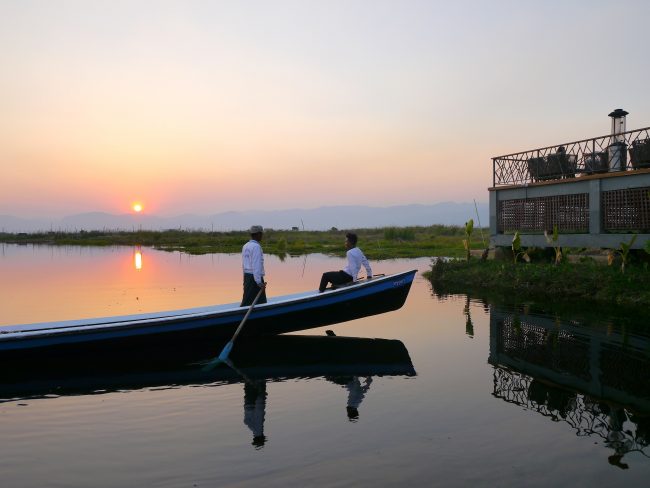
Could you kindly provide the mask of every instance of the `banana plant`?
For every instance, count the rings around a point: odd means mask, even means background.
[[[612,265],[615,259],[617,253],[621,258],[621,272],[624,273],[625,272],[625,268],[630,250],[637,238],[637,234],[634,234],[629,242],[630,243],[621,242],[619,248],[610,250],[608,256],[608,265]]]
[[[552,246],[555,252],[555,258],[554,265],[558,266],[557,265],[561,263],[563,257],[562,248],[558,244],[559,237],[559,233],[557,224],[554,224],[553,229],[553,233],[550,237],[545,229],[544,234],[545,238],[548,244]]]
[[[512,247],[514,260],[514,264],[518,263],[517,262],[520,256],[526,263],[530,262],[530,257],[527,252],[527,250],[524,250],[521,245],[521,238],[517,230],[512,241]]]
[[[465,233],[466,239],[463,240],[463,244],[466,251],[466,258],[468,262],[470,259],[471,240],[471,236],[473,231],[473,227],[474,223],[472,218],[469,221],[465,223]]]

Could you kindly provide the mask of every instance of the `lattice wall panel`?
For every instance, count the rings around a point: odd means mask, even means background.
[[[625,231],[650,232],[650,187],[636,188],[616,190],[603,192],[601,198],[603,221],[603,227],[605,231]]]
[[[523,233],[551,231],[556,224],[560,233],[564,232],[579,233],[589,231],[589,197],[587,193],[581,194],[507,200],[499,201],[497,211],[498,229],[499,233],[519,231]]]

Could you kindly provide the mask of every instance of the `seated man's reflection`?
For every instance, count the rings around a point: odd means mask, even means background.
[[[253,440],[252,444],[257,448],[263,447],[266,441],[266,437],[264,434],[264,426],[266,399],[267,395],[266,388],[266,382],[262,380],[251,382],[244,383],[244,423],[253,432]]]
[[[348,391],[347,414],[349,421],[356,421],[359,416],[358,409],[366,394],[369,389],[372,382],[372,377],[366,377],[363,385],[362,385],[358,376],[354,376],[348,383],[346,387]]]
[[[372,376],[367,376],[362,384],[358,376],[347,377],[327,377],[328,380],[334,383],[344,387],[348,390],[348,399],[346,409],[348,419],[353,422],[357,420],[359,416],[358,409],[366,394],[369,389],[372,382]]]

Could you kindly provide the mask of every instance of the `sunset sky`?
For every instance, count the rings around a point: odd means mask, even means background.
[[[0,0],[0,214],[34,217],[96,211],[126,214],[137,200],[146,212],[167,215],[349,204],[385,205],[488,200],[492,156],[606,134],[610,131],[608,113],[618,107],[628,110],[628,130],[650,125],[648,39],[650,4],[647,0],[475,1],[344,0],[248,1],[124,1]]]

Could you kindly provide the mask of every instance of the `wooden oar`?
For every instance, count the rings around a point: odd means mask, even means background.
[[[218,357],[219,361],[225,362],[228,358],[229,354],[233,347],[235,341],[240,332],[249,316],[260,297],[265,288],[261,287],[257,295],[249,308],[230,341],[226,344]]]

